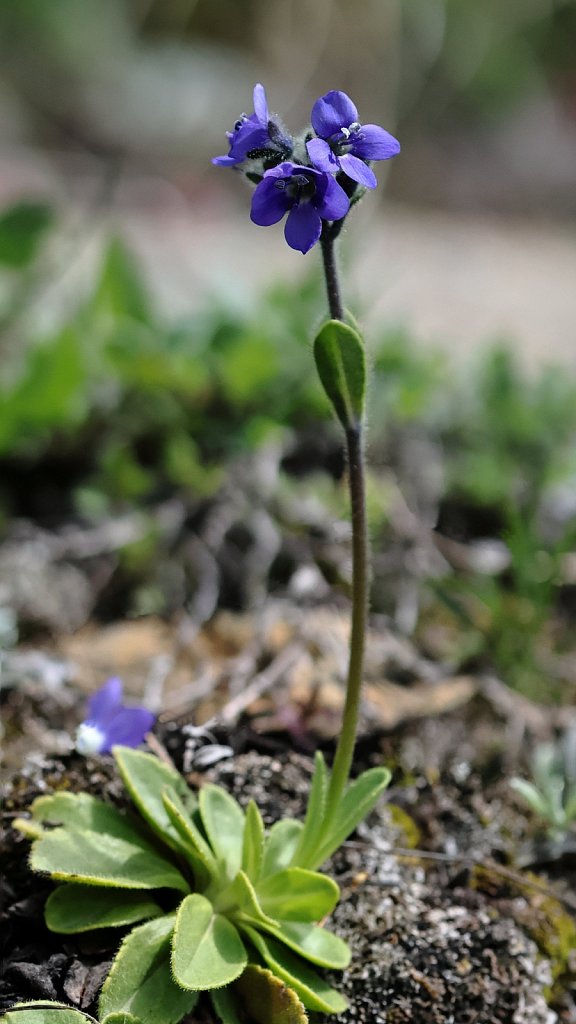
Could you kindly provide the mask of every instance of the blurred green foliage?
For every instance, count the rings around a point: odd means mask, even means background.
[[[5,519],[13,512],[10,479],[15,468],[34,479],[47,465],[73,499],[61,506],[81,518],[98,519],[136,503],[149,506],[176,491],[198,500],[216,493],[234,460],[280,434],[338,436],[328,405],[312,370],[311,336],[325,309],[321,280],[313,275],[302,285],[274,287],[255,307],[239,309],[216,298],[188,319],[171,324],[159,317],[135,260],[120,239],[108,244],[94,285],[53,331],[32,337],[25,334],[0,383],[0,463],[5,481],[0,487],[0,513]],[[438,496],[440,530],[464,543],[495,536],[508,545],[509,565],[497,574],[460,569],[430,583],[460,632],[450,657],[481,658],[526,692],[539,692],[543,668],[561,648],[570,629],[559,629],[564,554],[576,545],[576,380],[564,371],[551,369],[529,378],[503,346],[491,351],[472,374],[449,374],[446,357],[418,347],[398,328],[384,332],[372,344],[370,389],[371,518],[382,546],[395,541],[386,516],[387,489],[382,470],[391,464],[403,485],[417,491],[422,465],[406,466],[398,457],[398,439],[414,431],[433,441],[442,463],[443,488]],[[21,205],[0,216],[1,344],[19,335],[19,312],[29,279],[36,282],[51,215],[25,212]],[[21,297],[14,314],[13,291]]]

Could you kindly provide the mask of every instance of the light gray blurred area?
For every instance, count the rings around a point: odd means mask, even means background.
[[[242,111],[251,112],[254,82],[265,83],[270,105],[294,131],[307,123],[313,101],[328,89],[341,88],[353,96],[363,121],[381,123],[402,141],[401,156],[375,168],[382,187],[350,219],[343,245],[349,291],[368,324],[377,320],[407,326],[419,341],[445,345],[459,357],[475,346],[506,338],[525,354],[528,364],[563,358],[572,365],[576,298],[576,3],[572,0],[390,0],[250,0],[0,0],[0,205],[24,195],[53,197],[63,221],[58,277],[50,297],[56,309],[88,281],[108,229],[122,230],[138,251],[161,303],[176,315],[188,311],[212,293],[226,291],[244,301],[281,276],[304,277],[315,254],[302,257],[284,245],[281,228],[257,229],[248,219],[250,187],[236,174],[210,165],[210,157],[227,151],[225,133]]]

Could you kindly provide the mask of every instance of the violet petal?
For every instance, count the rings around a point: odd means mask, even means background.
[[[98,724],[105,727],[108,723],[121,707],[122,695],[122,683],[119,678],[113,677],[108,680],[98,691],[91,696],[88,702],[88,709],[87,720]]]
[[[275,176],[270,177],[266,176],[257,186],[253,194],[250,215],[252,222],[260,226],[267,226],[277,223],[284,215],[290,207],[292,201],[285,190],[276,186],[280,176]]]
[[[314,138],[306,144],[307,151],[310,158],[315,167],[324,172],[335,173],[338,171],[338,161],[327,142],[319,138]]]
[[[293,248],[300,251],[305,255],[319,240],[322,228],[322,222],[319,214],[310,202],[303,202],[293,207],[289,213],[284,232],[287,243]]]
[[[377,180],[373,172],[362,160],[350,153],[342,155],[339,159],[339,163],[342,170],[348,177],[357,182],[364,187],[372,189],[377,186]]]
[[[102,752],[109,752],[112,747],[119,744],[131,747],[136,747],[142,742],[146,733],[150,731],[155,721],[155,714],[143,708],[122,708],[109,724],[106,730],[106,742]]]
[[[397,139],[384,129],[379,126],[371,124],[367,124],[362,126],[359,138],[353,142],[353,154],[364,159],[385,160],[395,156],[400,152],[400,144]]]
[[[347,127],[358,120],[358,111],[351,99],[343,92],[335,90],[329,92],[317,100],[312,108],[311,119],[312,125],[317,135],[325,139],[339,132],[342,127]]]

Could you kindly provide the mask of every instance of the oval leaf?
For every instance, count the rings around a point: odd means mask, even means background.
[[[87,830],[100,833],[105,833],[134,843],[148,849],[153,850],[152,845],[129,818],[114,807],[86,793],[76,793],[61,792],[37,798],[31,805],[32,816],[36,821],[64,826],[68,829],[77,830]]]
[[[261,876],[264,877],[290,865],[298,844],[303,828],[303,823],[295,819],[285,818],[275,823],[270,829],[265,841]]]
[[[262,923],[260,929],[271,935],[316,965],[336,969],[344,969],[348,966],[351,956],[350,949],[344,941],[324,928],[313,924],[290,921],[279,921],[279,927],[271,927],[266,924]]]
[[[90,831],[73,831],[59,828],[45,834],[34,842],[30,857],[30,864],[34,871],[47,872],[55,879],[77,883],[132,889],[172,888],[186,893],[190,888],[185,879],[175,867],[157,854],[119,838]]]
[[[241,865],[249,879],[254,883],[258,881],[261,872],[264,848],[264,824],[259,809],[254,801],[250,800],[246,810]]]
[[[220,786],[208,784],[199,789],[199,805],[202,822],[212,848],[217,855],[225,864],[232,879],[237,873],[241,866],[245,820],[245,815],[238,803]]]
[[[63,934],[71,934],[101,928],[125,926],[146,919],[161,916],[163,911],[146,893],[119,893],[113,890],[103,890],[99,888],[66,884],[60,886],[49,895],[45,907],[45,918],[48,928],[52,931]]]
[[[160,838],[164,842],[179,852],[186,853],[187,845],[172,823],[163,802],[162,795],[166,787],[172,787],[183,801],[188,810],[195,802],[195,797],[180,774],[157,757],[148,753],[117,745],[112,750],[124,783],[132,799],[144,818]]]
[[[270,971],[258,965],[250,964],[241,977],[234,985],[234,990],[238,993],[242,1005],[256,1024],[307,1024],[307,1016],[297,994]]]
[[[328,788],[328,774],[325,761],[322,753],[318,750],[315,755],[315,764],[310,788],[304,825],[297,847],[291,861],[291,866],[302,866],[306,864],[306,858],[309,852],[317,847],[322,834],[324,814]]]
[[[173,932],[175,918],[173,914],[146,923],[132,930],[124,940],[103,986],[99,1001],[99,1013],[102,1024],[112,1023],[112,1017],[121,1014],[129,1014],[139,1018],[147,1024],[175,1024],[192,1010],[197,1000],[197,993],[186,992],[177,986],[172,977],[170,966],[170,940]]]
[[[296,867],[291,867],[282,870],[261,881],[256,887],[257,898],[265,913],[273,917],[288,920],[310,922],[318,921],[332,912],[339,898],[340,893],[338,885],[326,875]]]
[[[364,347],[360,334],[349,325],[339,320],[330,320],[324,324],[314,341],[314,356],[319,377],[336,414],[345,430],[357,429],[363,417],[366,384],[366,360]]]
[[[347,1000],[335,990],[304,962],[271,937],[263,935],[251,928],[246,928],[246,933],[263,959],[277,976],[289,985],[299,997],[307,1009],[328,1013],[342,1013],[347,1007]]]
[[[163,793],[163,802],[169,817],[177,831],[186,845],[186,857],[193,869],[197,887],[203,889],[207,887],[211,880],[216,878],[218,874],[218,865],[215,857],[207,841],[186,810],[185,806],[173,789],[166,789]]]
[[[358,824],[374,807],[383,790],[389,785],[391,774],[387,768],[377,767],[368,770],[351,783],[337,807],[332,823],[320,838],[317,847],[309,852],[307,866],[313,870],[319,867],[333,854],[355,829]]]
[[[93,1022],[93,1018],[79,1010],[55,1001],[41,1000],[35,1000],[16,1004],[2,1014],[2,1024],[88,1024],[88,1020]]]
[[[239,977],[247,963],[247,953],[241,938],[233,924],[222,915],[215,913],[213,906],[204,896],[196,893],[186,897],[178,909],[172,945],[172,969],[175,980],[182,988],[197,991],[203,991],[222,987]]]

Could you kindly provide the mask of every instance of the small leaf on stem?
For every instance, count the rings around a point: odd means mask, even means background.
[[[366,361],[364,345],[360,334],[349,325],[339,320],[330,320],[325,323],[314,340],[314,357],[321,382],[339,420],[346,431],[358,429],[363,416],[366,385]]]

